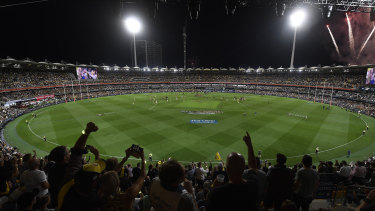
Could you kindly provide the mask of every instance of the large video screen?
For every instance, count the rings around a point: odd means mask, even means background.
[[[367,74],[366,77],[366,84],[375,84],[375,68],[368,68]]]
[[[78,78],[79,80],[94,79],[94,80],[98,79],[97,72],[97,70],[96,69],[88,68],[77,67],[76,69]]]

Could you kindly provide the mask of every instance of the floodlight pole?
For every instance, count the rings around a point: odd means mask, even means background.
[[[294,31],[294,35],[293,46],[291,60],[290,68],[294,68],[294,62],[295,48],[296,40],[297,28],[295,25],[294,29],[295,29]]]
[[[136,50],[136,43],[135,32],[133,32],[134,44],[134,53],[135,67],[137,67],[137,63]]]

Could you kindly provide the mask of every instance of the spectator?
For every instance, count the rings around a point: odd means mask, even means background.
[[[185,178],[185,171],[183,166],[175,160],[171,159],[166,162],[162,164],[159,170],[159,177],[155,178],[152,182],[151,186],[150,195],[151,203],[155,211],[180,211],[185,210],[198,211],[197,203],[195,199],[195,194],[191,182]],[[180,186],[183,181],[184,185]]]
[[[32,157],[33,156],[29,153],[28,153],[24,155],[22,160],[23,162],[23,163],[20,167],[20,175],[22,175],[22,174],[25,170],[29,169],[28,162]]]
[[[6,155],[4,156],[0,151],[0,197],[8,195],[10,193],[11,185],[11,180],[17,178],[19,174],[18,168],[17,159],[16,157],[9,161],[8,157]]]
[[[127,168],[128,176],[131,180],[133,177],[133,169],[130,163],[129,165],[128,163]]]
[[[302,159],[302,161],[303,167],[297,171],[294,184],[295,188],[294,197],[294,202],[295,202],[298,209],[302,207],[302,211],[308,211],[309,209],[310,203],[312,202],[314,194],[317,189],[319,185],[319,177],[317,173],[317,172],[312,169],[311,170],[312,162],[312,157],[308,155],[304,155]]]
[[[105,171],[110,171],[114,170],[119,172],[120,170],[116,168],[119,164],[117,158],[112,158],[114,157],[110,158],[109,158],[105,160],[106,164],[106,168]]]
[[[132,178],[132,182],[135,182],[139,177],[141,173],[140,164],[141,163],[137,163],[136,167],[134,168],[133,168],[132,172],[133,176]]]
[[[49,183],[48,183],[46,174],[42,171],[38,169],[40,165],[40,163],[39,159],[35,158],[31,158],[28,162],[29,169],[23,172],[20,179],[22,184],[26,187],[26,191],[30,192],[34,192],[35,191],[37,197],[43,196],[47,194],[48,193]]]
[[[194,179],[195,170],[192,165],[193,164],[189,164],[188,167],[186,175],[186,178],[191,181],[195,180]]]
[[[198,162],[198,165],[196,169],[195,170],[195,178],[198,185],[198,187],[202,187],[204,182],[206,178],[205,174],[207,174],[209,170],[202,167],[202,163],[200,162]],[[207,169],[207,166],[206,167]]]
[[[364,181],[366,174],[366,168],[364,166],[364,162],[360,161],[357,161],[354,168],[351,173],[353,183],[362,184],[364,183]]]
[[[333,167],[333,162],[329,161],[325,162],[327,163],[327,169],[326,173],[337,173],[336,169]]]
[[[256,157],[256,168],[252,168],[246,169],[245,170],[243,174],[243,178],[248,181],[255,181],[258,186],[258,200],[260,201],[264,200],[265,196],[265,192],[268,187],[268,182],[266,177],[266,173],[262,170],[260,168],[261,165],[259,157]]]
[[[144,181],[146,177],[144,152],[135,152],[130,149],[132,148],[129,148],[125,151],[126,155],[123,159],[120,164],[121,165],[127,161],[130,156],[133,156],[141,159],[141,171],[139,176],[136,181],[133,182],[133,184],[127,183],[124,188],[121,188],[123,192],[121,194],[117,194],[114,198],[114,200],[119,201],[124,210],[132,210],[134,204],[133,204],[135,200],[134,200],[138,195],[141,190],[144,183]],[[115,185],[111,185],[114,186],[105,192],[110,193],[111,193],[111,190],[115,190],[117,185],[117,189],[119,188],[117,184]],[[106,189],[105,187],[108,185],[101,185],[104,187],[101,187]],[[111,207],[110,200],[108,206]],[[116,181],[118,180],[117,178]],[[104,194],[107,195],[109,194]]]
[[[219,163],[217,169],[218,167],[218,170],[214,172],[212,180],[215,180],[218,175],[223,175],[224,177],[224,181],[225,183],[228,182],[228,176],[226,172],[226,171],[223,170],[223,164],[221,163]]]
[[[58,193],[60,189],[64,183],[64,179],[66,168],[68,164],[70,157],[70,152],[68,148],[64,146],[60,146],[56,147],[50,152],[49,157],[50,162],[52,166],[49,168],[48,173],[48,181],[50,185],[49,190],[49,192],[51,196],[51,201],[52,207],[56,207],[57,205],[57,201]]]
[[[347,163],[346,161],[342,161],[342,167],[341,167],[339,172],[340,178],[339,180],[342,181],[348,181],[350,178],[351,168]]]
[[[293,176],[292,169],[286,168],[285,164],[287,159],[285,155],[278,152],[276,162],[278,163],[273,167],[271,168],[267,174],[267,179],[269,184],[266,197],[265,207],[269,208],[273,208],[276,210],[280,210],[281,204],[286,200],[291,198],[292,194]]]
[[[156,164],[155,168],[151,163],[149,166],[149,170],[147,174],[148,177],[149,175],[150,180],[152,180],[156,177],[158,176],[158,171],[157,167],[158,169],[158,164]]]
[[[242,178],[243,173],[245,169],[245,161],[243,155],[233,152],[228,155],[226,162],[226,168],[228,175],[229,179],[229,183],[223,185],[215,188],[209,193],[208,200],[207,211],[216,210],[214,211],[227,210],[244,210],[244,208],[247,210],[258,210],[258,190],[257,184],[253,181],[247,181]],[[249,166],[255,167],[254,163],[254,155],[252,147],[251,142],[250,136],[247,134],[244,138],[244,140],[248,146],[248,152],[252,151],[248,156]]]

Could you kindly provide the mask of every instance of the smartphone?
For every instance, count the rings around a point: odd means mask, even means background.
[[[134,152],[139,153],[143,152],[143,148],[138,145],[132,144],[131,148],[129,149]]]

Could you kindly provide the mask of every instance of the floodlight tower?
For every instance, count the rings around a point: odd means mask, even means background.
[[[298,9],[292,13],[290,17],[291,25],[294,29],[294,35],[293,46],[291,60],[290,68],[294,68],[294,63],[295,47],[296,41],[297,29],[301,26],[304,21],[306,17],[306,13],[305,11],[301,9]]]
[[[125,18],[124,23],[126,28],[129,32],[133,34],[134,42],[134,62],[136,68],[137,66],[136,49],[136,40],[135,35],[140,32],[142,28],[142,24],[141,23],[137,18],[133,17],[130,17],[126,19]]]

